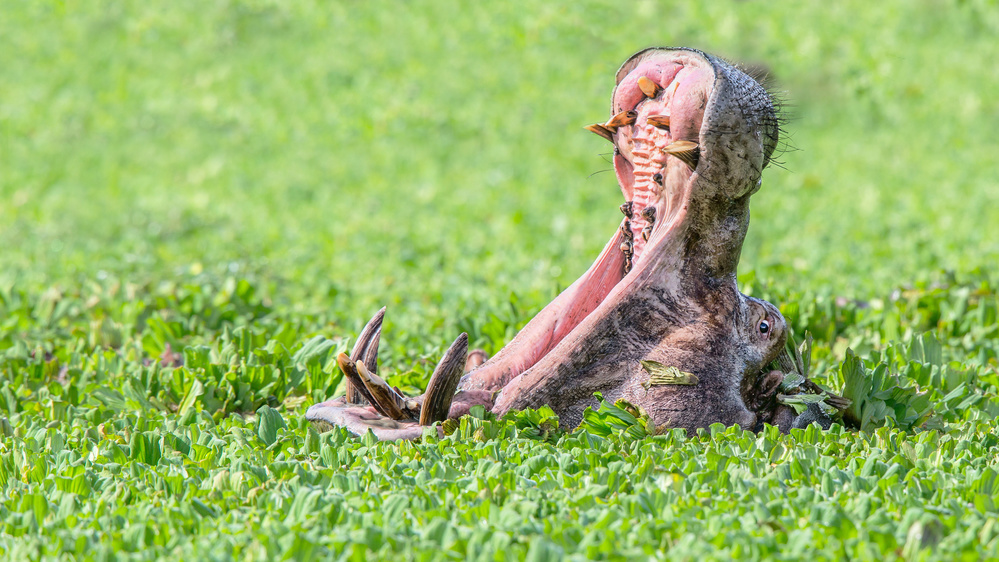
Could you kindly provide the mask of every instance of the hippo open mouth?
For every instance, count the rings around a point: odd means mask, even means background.
[[[466,366],[467,338],[463,333],[446,352],[422,397],[407,398],[376,376],[377,352],[383,309],[368,323],[350,355],[337,358],[349,381],[347,396],[311,406],[305,417],[313,423],[339,425],[359,434],[371,430],[381,439],[413,438],[422,434],[421,426],[465,414],[472,405],[482,404],[500,416],[510,410],[550,405],[567,427],[578,425],[587,406],[596,406],[595,391],[612,400],[622,398],[644,409],[658,426],[698,429],[717,422],[751,429],[773,419],[773,411],[761,411],[761,386],[768,394],[776,391],[764,370],[784,349],[787,324],[772,304],[743,295],[736,285],[736,269],[749,221],[749,198],[761,186],[761,176],[779,139],[778,115],[770,96],[756,81],[721,59],[689,48],[653,48],[635,54],[618,70],[609,121],[586,128],[614,143],[614,168],[626,202],[620,207],[625,218],[591,267],[531,320],[510,343],[489,360],[462,376]]]

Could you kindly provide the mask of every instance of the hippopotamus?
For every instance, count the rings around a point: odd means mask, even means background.
[[[630,57],[617,72],[608,121],[585,127],[613,144],[613,166],[624,198],[622,222],[588,270],[544,308],[497,354],[466,372],[468,337],[462,333],[445,353],[421,397],[408,398],[377,376],[377,351],[384,308],[365,326],[350,355],[341,354],[337,361],[348,379],[346,396],[310,406],[305,418],[315,424],[342,426],[359,435],[371,430],[380,440],[421,437],[424,426],[463,415],[477,403],[499,416],[511,410],[551,406],[564,427],[578,426],[587,407],[598,406],[595,392],[612,401],[622,399],[644,410],[657,426],[693,431],[717,423],[758,430],[764,422],[777,423],[785,430],[795,421],[773,401],[782,374],[769,368],[784,349],[788,327],[777,306],[739,292],[736,270],[750,218],[750,197],[761,188],[761,178],[779,141],[780,115],[770,93],[753,78],[723,59],[691,48],[649,48]]]

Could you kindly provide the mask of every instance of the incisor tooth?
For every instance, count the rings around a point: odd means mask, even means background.
[[[652,98],[657,97],[662,90],[660,86],[647,77],[643,76],[638,79],[638,86],[647,97]]]
[[[369,372],[362,361],[358,361],[355,365],[358,374],[364,385],[373,399],[373,405],[378,411],[395,420],[401,420],[407,417],[400,407],[405,405],[405,399],[399,395],[396,391],[377,375]]]

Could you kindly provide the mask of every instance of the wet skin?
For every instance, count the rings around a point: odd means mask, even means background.
[[[761,176],[778,141],[778,117],[770,96],[755,80],[718,58],[692,49],[649,49],[632,56],[617,73],[610,120],[586,128],[614,143],[614,167],[625,201],[622,222],[592,266],[575,283],[553,300],[499,353],[462,376],[468,346],[464,334],[451,346],[421,397],[404,398],[375,375],[382,312],[369,323],[350,356],[340,356],[340,364],[349,378],[348,396],[312,406],[305,417],[318,425],[341,425],[360,435],[371,429],[381,440],[420,437],[424,425],[465,414],[472,405],[481,404],[499,415],[515,409],[551,406],[566,427],[577,426],[586,407],[597,406],[594,391],[611,400],[622,398],[647,411],[657,426],[696,429],[718,422],[753,429],[779,418],[789,427],[793,421],[768,398],[777,388],[767,367],[784,348],[787,325],[777,309],[769,303],[743,295],[737,288],[736,269],[749,222],[749,199],[761,186]],[[668,384],[652,379],[644,361],[675,369],[697,384]]]

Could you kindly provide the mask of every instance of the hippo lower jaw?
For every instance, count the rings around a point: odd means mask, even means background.
[[[693,429],[719,422],[753,428],[759,417],[745,406],[762,370],[783,348],[786,330],[783,318],[773,305],[743,296],[736,287],[736,267],[749,220],[749,197],[760,187],[760,176],[777,142],[777,116],[768,94],[754,80],[717,58],[691,49],[650,49],[636,54],[618,71],[610,121],[586,127],[614,143],[616,175],[625,198],[623,222],[588,271],[548,305],[497,355],[461,378],[467,344],[464,334],[451,346],[431,380],[426,396],[405,399],[374,375],[382,312],[367,326],[350,356],[341,356],[340,365],[349,378],[348,397],[312,406],[305,417],[315,423],[341,425],[359,434],[371,430],[381,439],[411,438],[423,433],[420,426],[464,414],[472,404],[483,404],[499,415],[513,409],[550,405],[569,427],[577,424],[599,390],[609,399],[624,398],[646,410],[658,425]],[[697,384],[669,384],[650,377],[647,364],[671,369]]]

